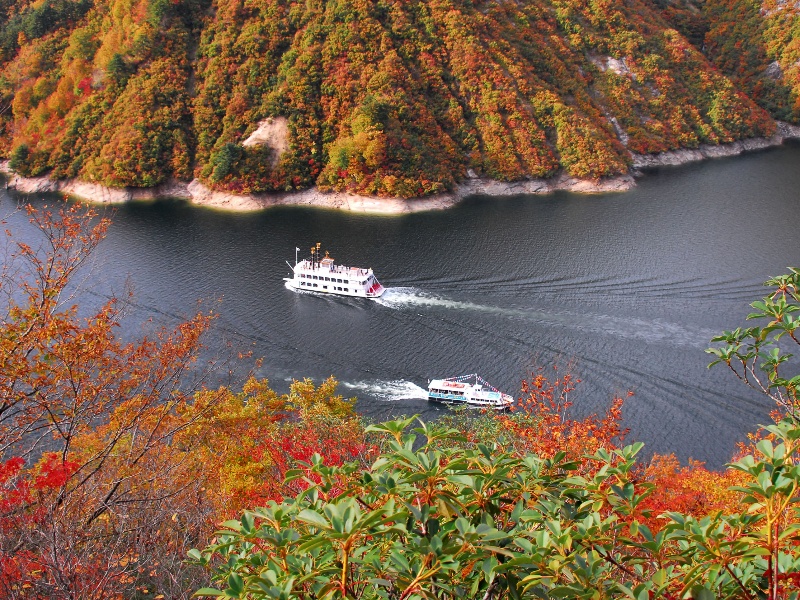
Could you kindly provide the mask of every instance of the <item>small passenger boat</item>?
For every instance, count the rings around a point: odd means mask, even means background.
[[[430,380],[428,388],[428,400],[454,405],[459,405],[496,410],[504,410],[510,408],[514,403],[513,397],[498,390],[476,374],[471,374],[452,378]]]
[[[287,261],[294,276],[285,278],[288,287],[294,290],[355,297],[376,298],[382,295],[385,289],[376,278],[371,268],[350,267],[336,264],[326,250],[323,258],[319,243],[311,247],[311,256],[298,262],[298,254],[301,250],[297,247],[294,267]]]

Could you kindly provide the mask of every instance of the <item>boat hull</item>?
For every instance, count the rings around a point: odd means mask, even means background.
[[[286,286],[295,291],[351,297],[372,298],[378,298],[386,291],[375,276],[371,268],[350,267],[336,264],[326,251],[324,258],[320,254],[320,243],[311,249],[312,256],[301,261],[296,261],[294,266],[287,262],[292,272],[292,276],[284,279]]]
[[[378,298],[384,294],[385,288],[381,285],[377,287],[374,291],[370,292],[357,289],[351,289],[347,291],[336,289],[337,288],[344,288],[344,286],[329,285],[316,287],[307,287],[301,286],[301,282],[293,278],[284,278],[287,287],[292,290],[298,292],[306,292],[320,294],[350,297],[367,298]]]
[[[428,395],[428,401],[451,406],[462,406],[470,408],[487,409],[497,411],[502,411],[509,410],[513,404],[513,398],[505,395],[501,404],[450,398],[444,398],[437,395]]]
[[[436,402],[453,406],[462,406],[499,411],[509,409],[513,406],[514,400],[510,395],[501,392],[489,384],[476,374],[442,379],[436,379],[429,381],[428,392],[428,401]]]

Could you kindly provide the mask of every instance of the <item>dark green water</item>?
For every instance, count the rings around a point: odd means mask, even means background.
[[[647,173],[629,193],[588,196],[560,193],[549,196],[470,199],[450,211],[395,217],[375,217],[289,207],[251,214],[231,214],[170,202],[118,206],[110,233],[98,252],[91,280],[98,296],[121,290],[128,279],[137,293],[128,331],[136,332],[144,319],[170,323],[195,311],[198,300],[221,300],[215,332],[265,357],[259,373],[283,390],[292,378],[337,376],[344,394],[359,397],[358,409],[376,419],[409,412],[433,418],[442,411],[423,399],[427,379],[477,372],[503,390],[514,394],[534,365],[571,362],[582,382],[574,395],[576,416],[604,410],[614,394],[636,393],[625,405],[624,418],[633,438],[645,441],[649,451],[698,458],[716,466],[726,461],[745,433],[768,421],[769,402],[743,387],[724,368],[706,369],[710,358],[703,352],[713,334],[742,324],[750,302],[762,295],[762,281],[800,263],[800,145],[792,144],[760,153]],[[372,267],[389,292],[379,301],[324,297],[294,293],[282,285],[296,245],[305,249],[318,240],[341,263]],[[29,235],[17,215],[9,220],[18,238]],[[3,195],[1,207],[10,208],[16,200]]]

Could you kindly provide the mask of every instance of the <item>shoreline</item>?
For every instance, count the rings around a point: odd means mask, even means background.
[[[800,139],[800,126],[778,121],[776,133],[768,138],[761,137],[745,139],[718,145],[704,144],[695,149],[687,148],[678,149],[656,154],[643,155],[632,153],[633,161],[632,169],[636,169],[666,166],[677,166],[709,159],[736,156],[743,153],[761,150],[782,145],[786,140],[795,139]]]
[[[316,187],[296,192],[249,194],[245,195],[211,190],[196,179],[190,182],[168,181],[152,188],[113,188],[99,184],[75,179],[53,180],[46,176],[27,178],[16,174],[8,167],[8,161],[1,161],[0,172],[8,176],[8,188],[25,194],[48,193],[63,193],[89,202],[101,204],[119,204],[138,201],[151,201],[163,198],[181,199],[195,205],[238,212],[258,211],[277,206],[308,206],[368,214],[391,215],[449,209],[467,197],[476,195],[505,196],[528,194],[547,194],[559,190],[587,193],[626,191],[635,186],[633,175],[627,174],[598,181],[582,180],[562,175],[549,179],[536,179],[511,182],[472,178],[458,184],[453,191],[425,197],[408,199],[362,196],[346,192],[321,192]]]
[[[112,188],[99,184],[75,179],[53,180],[46,176],[31,178],[19,176],[10,169],[8,161],[0,161],[0,171],[8,177],[7,187],[23,193],[63,193],[90,202],[104,204],[117,204],[136,201],[150,201],[162,198],[177,198],[199,206],[239,212],[257,211],[276,206],[309,206],[368,214],[391,215],[446,209],[453,207],[469,196],[482,195],[501,197],[528,194],[549,194],[560,190],[588,194],[626,191],[635,187],[634,175],[638,175],[638,169],[680,165],[713,158],[728,157],[781,145],[786,139],[800,139],[800,127],[778,121],[778,129],[771,138],[752,138],[719,145],[702,145],[695,149],[679,149],[657,154],[641,155],[632,153],[632,172],[614,177],[598,180],[577,179],[564,174],[548,179],[536,179],[508,182],[470,177],[458,184],[453,191],[426,197],[409,199],[361,196],[345,192],[322,192],[315,188],[296,192],[251,194],[245,195],[211,190],[196,179],[190,182],[168,181],[152,188]]]

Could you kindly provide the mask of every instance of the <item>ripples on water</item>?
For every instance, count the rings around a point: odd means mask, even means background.
[[[645,441],[650,452],[674,452],[719,465],[729,459],[735,444],[758,423],[768,422],[769,403],[743,387],[723,368],[707,369],[709,358],[703,351],[716,333],[741,325],[749,304],[763,293],[762,281],[800,262],[800,146],[792,145],[764,153],[651,172],[630,193],[588,196],[560,193],[545,197],[473,198],[450,211],[386,218],[298,208],[234,215],[168,202],[119,206],[107,240],[101,245],[92,276],[96,301],[122,290],[128,279],[136,290],[127,333],[139,334],[142,321],[171,324],[195,311],[199,299],[220,312],[214,333],[265,358],[260,373],[282,392],[293,378],[337,376],[343,395],[359,397],[358,408],[374,420],[417,412],[431,419],[448,409],[426,403],[427,379],[477,372],[502,390],[518,395],[521,381],[538,364],[571,362],[582,381],[574,397],[576,417],[605,410],[612,395],[634,391],[623,412],[632,437]],[[295,293],[282,285],[295,249],[319,241],[341,263],[372,267],[388,291],[377,301]],[[29,235],[21,214],[9,219],[17,237]],[[6,196],[1,207],[12,207]]]
[[[666,322],[656,319],[650,320],[616,317],[610,315],[575,311],[569,312],[553,308],[538,310],[530,308],[506,308],[460,301],[446,298],[416,288],[388,288],[383,296],[375,300],[378,304],[398,310],[407,309],[417,306],[424,307],[441,307],[451,310],[478,313],[484,313],[501,317],[524,320],[550,327],[567,327],[577,331],[612,335],[624,338],[636,338],[653,342],[663,342],[668,344],[707,347],[708,341],[716,332],[712,330],[688,330],[679,324]]]

